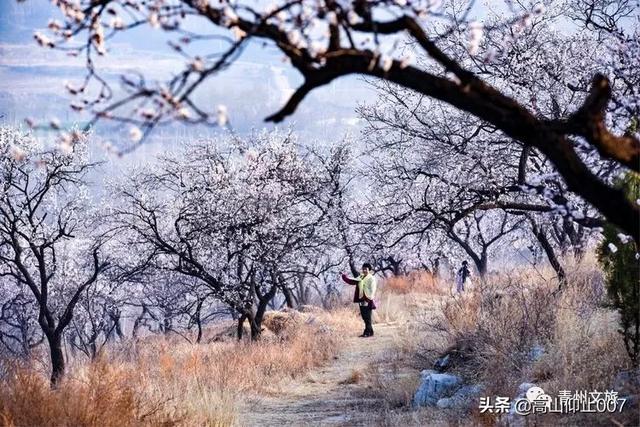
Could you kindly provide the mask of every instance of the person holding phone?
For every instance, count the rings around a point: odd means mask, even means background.
[[[359,337],[372,337],[374,333],[372,326],[372,310],[376,308],[374,300],[377,286],[376,280],[373,274],[372,266],[368,263],[363,263],[361,273],[357,278],[349,278],[346,274],[342,273],[341,277],[344,282],[350,285],[355,285],[354,297],[353,302],[359,304],[360,313],[365,325],[364,333]]]

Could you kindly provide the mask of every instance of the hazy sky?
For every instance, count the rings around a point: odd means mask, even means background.
[[[28,116],[42,121],[56,117],[66,124],[81,121],[83,117],[71,111],[68,104],[69,97],[64,89],[64,83],[78,81],[83,76],[84,64],[81,59],[68,57],[65,53],[39,47],[33,39],[34,31],[46,28],[49,18],[60,16],[48,0],[31,0],[21,3],[11,0],[0,0],[0,114],[4,123],[20,123]],[[198,93],[199,99],[211,100],[213,105],[223,104],[227,106],[234,129],[240,133],[271,126],[264,123],[263,118],[280,108],[289,93],[302,81],[293,68],[281,62],[282,54],[272,47],[264,47],[253,44],[230,69],[217,76]],[[291,127],[303,137],[311,139],[337,139],[346,133],[357,134],[360,124],[354,111],[359,102],[374,100],[374,93],[360,78],[350,77],[339,80],[328,87],[315,91],[303,103],[296,114],[279,127]],[[166,76],[184,67],[184,60],[171,52],[166,46],[167,36],[164,32],[147,27],[124,34],[109,44],[109,54],[97,62],[103,75],[115,79],[123,72],[143,69],[150,78]],[[115,135],[111,129],[108,136],[118,138],[126,137],[125,133]],[[199,132],[193,129],[186,129],[181,132]]]

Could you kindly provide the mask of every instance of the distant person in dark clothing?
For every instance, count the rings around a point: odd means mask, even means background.
[[[360,312],[365,325],[364,333],[359,337],[372,337],[374,333],[372,326],[372,310],[376,308],[374,301],[375,294],[377,285],[375,277],[373,276],[372,267],[369,263],[364,263],[362,267],[362,272],[357,278],[351,278],[343,273],[342,278],[348,285],[356,285],[353,302],[359,304]]]
[[[463,260],[462,267],[458,271],[456,275],[456,291],[459,293],[464,291],[465,284],[470,280],[471,272],[468,267],[468,262]]]

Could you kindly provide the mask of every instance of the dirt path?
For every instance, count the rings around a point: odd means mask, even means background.
[[[379,398],[367,396],[376,396],[371,391],[367,381],[363,380],[367,365],[382,360],[386,352],[391,349],[399,331],[399,325],[382,323],[374,325],[376,336],[371,338],[348,337],[340,353],[334,358],[333,362],[312,371],[304,377],[283,386],[282,391],[248,403],[240,415],[239,426],[344,426],[373,425],[375,421],[368,409],[376,409],[381,403]]]

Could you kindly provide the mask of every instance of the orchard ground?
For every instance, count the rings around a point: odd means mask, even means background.
[[[240,426],[313,425],[498,425],[505,420],[496,415],[480,414],[477,404],[471,402],[469,410],[442,410],[433,407],[414,409],[410,402],[420,382],[420,370],[431,368],[436,358],[445,353],[458,355],[450,369],[469,383],[483,383],[489,396],[512,396],[521,382],[535,382],[553,396],[558,390],[609,389],[617,373],[631,367],[616,328],[616,313],[603,307],[602,276],[590,257],[570,266],[568,287],[560,293],[553,294],[557,286],[550,271],[531,268],[488,277],[484,284],[477,283],[463,295],[452,294],[450,283],[440,282],[425,274],[387,280],[381,287],[379,308],[375,314],[375,338],[358,338],[361,326],[355,307],[346,303],[329,311],[306,306],[300,311],[270,312],[265,320],[262,340],[258,343],[238,342],[233,338],[234,324],[220,323],[207,329],[203,344],[190,344],[176,336],[151,336],[111,346],[92,363],[74,359],[67,378],[55,391],[49,388],[45,353],[25,363],[3,361],[3,380],[0,386],[0,424],[8,426],[38,425],[83,426],[184,425]],[[584,414],[535,420],[540,426],[550,422],[560,425],[631,425],[639,418],[638,409],[631,407],[621,414]],[[542,356],[533,362],[523,355],[536,343],[544,348]]]

